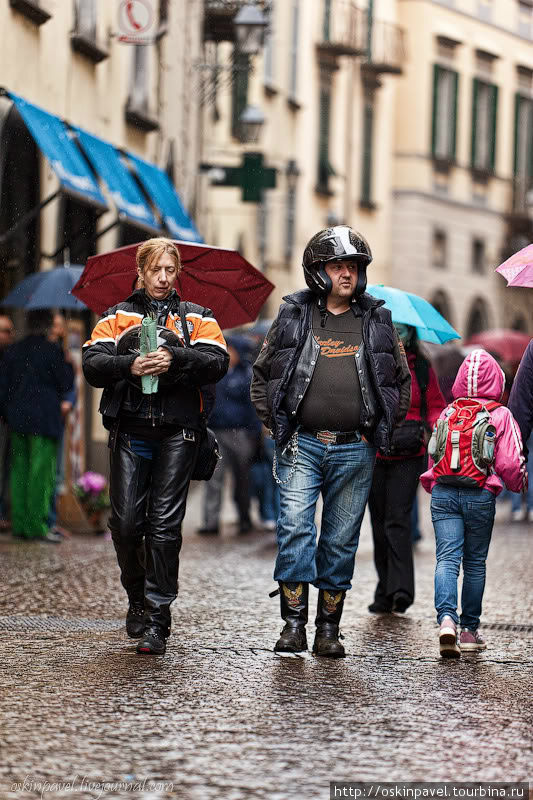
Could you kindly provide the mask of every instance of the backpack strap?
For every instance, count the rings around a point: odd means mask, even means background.
[[[502,404],[496,401],[490,401],[488,402],[483,404],[489,413],[497,408],[502,406]]]
[[[427,427],[427,391],[429,383],[429,363],[427,359],[419,353],[417,353],[414,366],[414,370],[417,381],[419,385],[420,393],[420,407],[421,419],[425,427]]]

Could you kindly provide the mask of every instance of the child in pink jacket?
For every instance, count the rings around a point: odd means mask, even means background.
[[[495,498],[503,489],[502,481],[512,492],[524,491],[528,484],[520,431],[509,409],[502,405],[490,411],[490,422],[496,430],[494,441],[494,460],[482,485],[474,488],[439,482],[431,458],[429,469],[420,478],[425,490],[431,493],[431,513],[436,537],[435,604],[440,631],[439,636],[440,654],[445,657],[459,657],[462,651],[478,651],[486,648],[486,644],[478,632],[486,574],[486,561],[495,517]],[[478,349],[471,352],[460,367],[452,389],[453,398],[475,398],[483,402],[500,401],[504,390],[505,376],[495,359],[483,350]],[[463,583],[461,597],[461,617],[457,613],[457,582],[461,561],[463,565]],[[449,406],[442,413],[439,420],[448,419]],[[457,640],[457,625],[462,626],[458,644]]]

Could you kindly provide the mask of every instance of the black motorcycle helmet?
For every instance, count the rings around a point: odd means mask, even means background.
[[[140,355],[140,342],[141,324],[128,327],[119,337],[116,342],[116,351],[117,355]],[[174,331],[158,324],[157,329],[157,347],[166,344],[173,346],[184,346],[179,337]],[[137,376],[130,375],[128,379],[130,383],[138,387],[141,385],[141,379]],[[168,376],[164,373],[158,377],[164,385]]]
[[[305,279],[308,286],[314,293],[324,296],[330,293],[332,286],[331,280],[324,269],[325,263],[341,260],[355,260],[358,264],[358,278],[354,296],[359,296],[365,292],[367,281],[366,268],[372,260],[372,255],[369,245],[362,235],[347,225],[337,225],[320,231],[311,238],[304,251],[303,258],[303,267]]]

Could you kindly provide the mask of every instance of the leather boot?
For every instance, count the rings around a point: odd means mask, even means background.
[[[333,658],[340,658],[345,657],[345,650],[339,639],[339,625],[342,613],[345,595],[345,591],[331,591],[319,589],[317,616],[315,622],[317,628],[313,648],[313,653],[318,656],[323,656]]]
[[[307,643],[305,627],[308,620],[308,595],[309,587],[308,583],[289,583],[279,582],[281,618],[285,621],[285,625],[274,648],[274,652],[301,652],[307,650]]]
[[[130,638],[140,638],[143,634],[145,628],[144,613],[144,598],[130,598],[129,606],[126,618],[126,629],[127,633]]]

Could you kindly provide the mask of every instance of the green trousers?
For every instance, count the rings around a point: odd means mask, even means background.
[[[55,489],[57,446],[57,440],[52,438],[11,432],[10,487],[11,491],[11,518],[13,535],[26,539],[43,538],[48,530],[48,517],[52,495]]]

